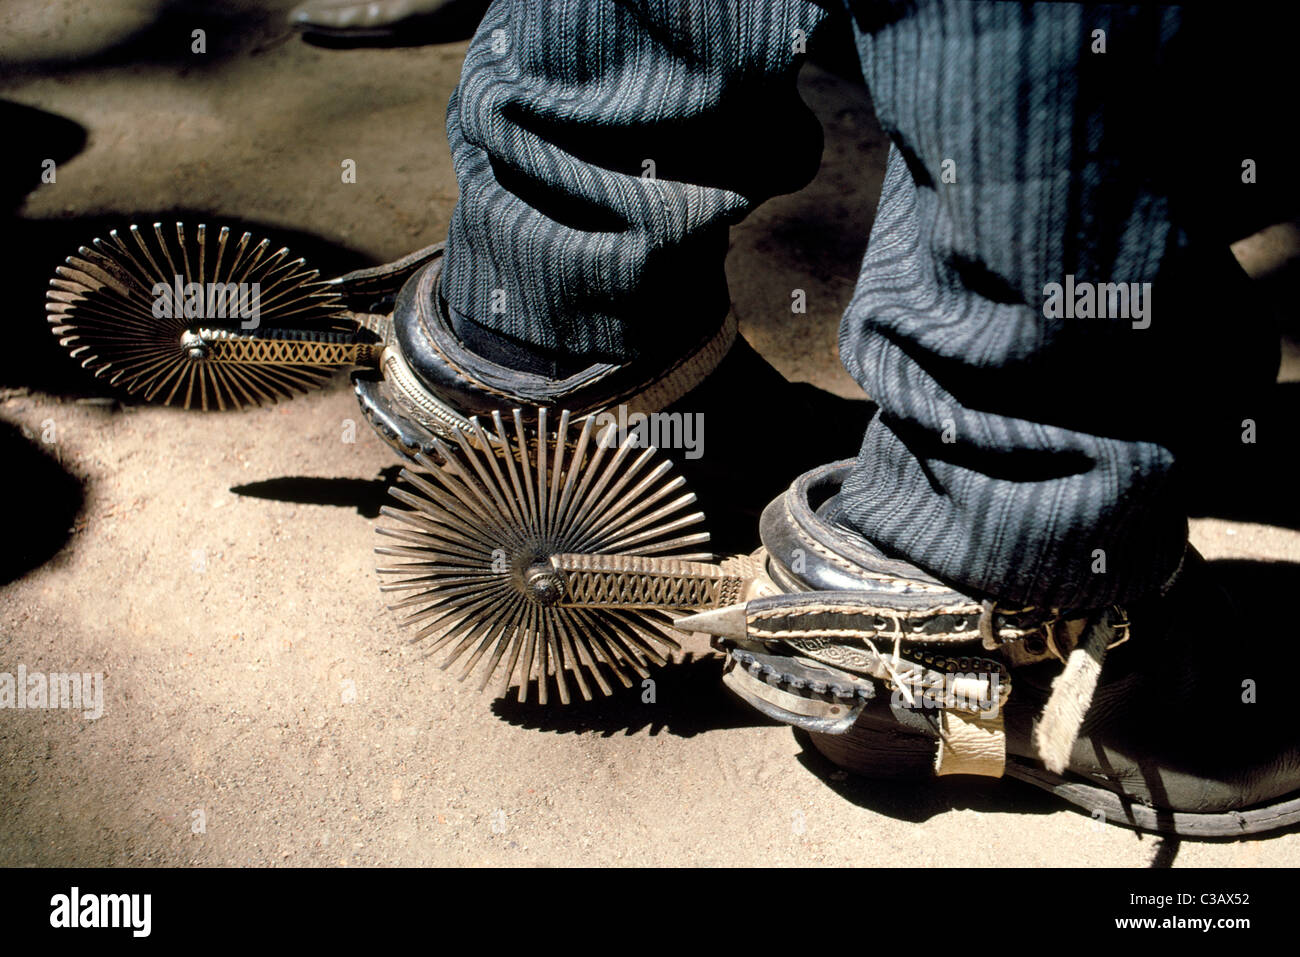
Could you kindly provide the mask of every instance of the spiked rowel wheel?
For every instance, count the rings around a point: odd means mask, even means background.
[[[545,408],[532,417],[515,410],[511,422],[494,412],[489,428],[473,418],[470,431],[433,441],[437,456],[416,455],[424,475],[405,469],[390,493],[408,509],[383,508],[383,513],[401,524],[376,530],[403,543],[375,551],[407,561],[379,569],[384,591],[411,593],[390,607],[419,630],[412,640],[432,639],[432,650],[449,648],[442,668],[461,662],[461,681],[478,669],[482,691],[499,672],[502,694],[517,682],[519,701],[526,701],[530,682],[537,680],[539,702],[546,705],[551,678],[563,704],[571,702],[570,679],[585,700],[612,691],[606,672],[626,688],[679,647],[666,612],[731,604],[746,582],[737,566],[709,564],[702,513],[690,509],[696,499],[655,448],[638,448],[630,435],[618,440],[613,430],[598,433],[592,416],[578,426],[565,411],[552,431]]]
[[[148,232],[132,224],[124,236],[113,230],[59,265],[47,291],[47,317],[60,341],[87,370],[131,394],[142,393],[146,400],[212,409],[232,409],[272,402],[322,385],[336,367],[377,362],[383,331],[360,327],[345,311],[335,284],[323,280],[284,247],[272,252],[270,240],[255,241],[247,231],[237,238],[227,227],[212,231],[200,224],[191,236],[180,222],[172,232],[156,222]]]

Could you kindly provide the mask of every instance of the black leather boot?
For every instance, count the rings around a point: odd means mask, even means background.
[[[517,407],[565,408],[576,418],[622,404],[634,411],[657,411],[680,399],[717,368],[737,338],[734,319],[728,317],[691,343],[684,343],[670,359],[630,364],[595,363],[579,369],[531,371],[546,364],[546,357],[523,354],[490,358],[468,347],[453,329],[440,303],[439,286],[442,264],[441,244],[419,254],[423,259],[413,273],[380,266],[392,274],[387,290],[369,276],[369,295],[398,288],[391,302],[370,307],[392,309],[392,329],[378,375],[360,374],[353,378],[363,410],[377,431],[404,456],[426,450],[432,435],[448,435],[452,429],[468,430],[468,418]],[[354,287],[357,280],[343,276],[343,284]]]
[[[1002,608],[991,597],[964,595],[905,562],[891,558],[837,522],[837,491],[851,463],[841,462],[805,473],[764,511],[761,531],[771,595],[681,620],[677,626],[711,633],[732,659],[726,682],[743,699],[772,718],[808,730],[817,749],[836,764],[863,775],[895,777],[965,774],[1019,778],[1114,822],[1145,830],[1204,837],[1242,836],[1281,828],[1300,820],[1300,739],[1279,669],[1289,638],[1273,629],[1250,627],[1192,549],[1165,591],[1131,607],[1076,611],[1045,608]]]

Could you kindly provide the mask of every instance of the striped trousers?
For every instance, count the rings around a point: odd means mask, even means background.
[[[815,174],[823,145],[818,124],[795,90],[797,68],[829,31],[851,30],[880,122],[892,142],[879,208],[839,342],[843,364],[879,406],[842,494],[843,520],[879,546],[962,588],[1005,601],[1089,608],[1150,594],[1174,572],[1187,541],[1182,472],[1210,439],[1229,445],[1277,370],[1277,337],[1251,308],[1249,282],[1229,253],[1217,214],[1243,179],[1241,151],[1207,144],[1215,128],[1198,113],[1225,63],[1223,15],[1161,7],[933,0],[864,3],[583,0],[542,4],[500,2],[492,5],[471,44],[446,122],[461,194],[450,225],[443,291],[453,323],[468,343],[498,359],[557,375],[595,361],[657,362],[716,322],[728,306],[723,264],[728,227],[770,196],[800,188]]]

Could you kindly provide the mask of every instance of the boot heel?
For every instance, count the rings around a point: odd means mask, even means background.
[[[837,766],[862,777],[908,780],[933,779],[938,742],[926,736],[902,731],[895,727],[883,727],[863,715],[849,730],[842,734],[808,733],[811,743],[821,755]]]

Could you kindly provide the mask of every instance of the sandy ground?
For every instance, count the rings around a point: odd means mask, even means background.
[[[308,46],[279,27],[286,2],[206,4],[17,0],[0,9],[0,97],[31,108],[12,121],[24,134],[7,142],[8,256],[3,279],[16,296],[7,323],[17,344],[0,368],[0,436],[9,512],[0,602],[0,670],[103,672],[104,716],[92,721],[64,711],[0,712],[0,865],[769,864],[1251,866],[1300,862],[1300,835],[1236,844],[1173,842],[1102,826],[1017,782],[952,781],[908,788],[857,781],[829,767],[789,728],[767,724],[723,694],[719,662],[702,643],[658,678],[656,701],[643,704],[639,691],[561,712],[478,695],[405,640],[375,587],[372,523],[396,459],[361,423],[347,383],[274,408],[208,416],[114,400],[53,351],[40,306],[45,280],[58,260],[107,226],[164,218],[251,225],[287,242],[327,272],[390,259],[442,237],[456,193],[441,120],[465,45],[343,50]],[[823,170],[810,188],[774,201],[735,231],[729,269],[743,332],[784,374],[851,397],[857,390],[835,361],[835,327],[864,247],[883,167],[884,141],[861,89],[814,67],[802,82],[828,133]],[[1194,523],[1194,540],[1212,558],[1265,562],[1287,573],[1300,556],[1298,526],[1242,510]],[[1295,266],[1295,227],[1279,227],[1238,247],[1263,283]],[[810,315],[796,329],[788,322],[789,289],[806,288]],[[46,156],[58,159],[56,183],[39,185],[31,173]],[[207,29],[208,53],[190,53],[192,29]],[[342,160],[356,160],[357,184],[341,183]]]

